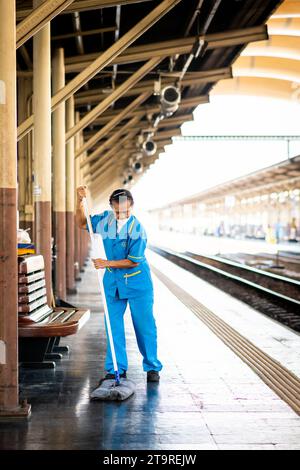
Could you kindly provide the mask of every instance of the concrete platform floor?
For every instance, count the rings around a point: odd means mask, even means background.
[[[81,307],[89,307],[92,312],[90,320],[78,334],[65,339],[62,344],[70,344],[70,355],[62,360],[54,371],[21,371],[21,396],[32,404],[32,415],[28,423],[0,423],[0,449],[154,449],[300,449],[300,418],[204,325],[153,276],[155,285],[155,308],[159,337],[159,357],[164,366],[160,384],[147,384],[145,374],[142,370],[142,359],[138,351],[130,317],[126,312],[126,327],[129,364],[129,375],[137,384],[136,394],[126,402],[118,403],[89,402],[89,392],[96,384],[103,370],[105,346],[104,321],[94,268],[90,261],[78,285],[78,293],[68,300]]]

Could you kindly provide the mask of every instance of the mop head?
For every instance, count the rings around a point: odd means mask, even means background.
[[[99,387],[92,391],[90,395],[90,399],[93,400],[116,401],[121,401],[125,400],[135,393],[135,383],[129,379],[125,378],[120,378],[120,384],[116,386],[114,379],[108,379],[103,381]]]

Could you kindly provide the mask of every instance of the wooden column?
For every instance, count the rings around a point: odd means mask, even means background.
[[[51,305],[52,273],[51,230],[51,66],[50,43],[50,24],[48,23],[45,27],[36,34],[33,39],[33,100],[34,122],[34,160],[33,164],[34,184],[33,192],[34,194],[34,221],[36,252],[43,255],[45,264],[45,273],[48,305]],[[36,8],[43,2],[40,0],[34,0],[33,8]]]
[[[67,293],[69,294],[76,293],[75,284],[75,268],[74,264],[75,260],[74,255],[74,230],[75,188],[75,164],[74,157],[75,159],[74,137],[68,141],[66,148],[66,239],[67,237],[66,251],[67,287]],[[68,130],[74,126],[74,97],[72,96],[66,103],[66,126]]]
[[[84,258],[85,260],[84,251],[84,235],[83,230],[80,230],[80,272],[84,272]],[[81,167],[79,171],[79,176],[80,184],[84,184],[83,177],[83,173]],[[80,131],[79,134],[79,138],[80,146],[82,146],[83,142],[83,131]],[[80,159],[80,164],[81,162],[81,157]]]
[[[15,1],[0,0],[0,235],[0,379],[0,417],[19,416],[28,416],[30,412],[30,406],[19,407],[18,378],[18,327],[17,272],[17,165],[16,142],[16,57],[15,49],[16,33]]]
[[[18,199],[19,221],[19,228],[25,229],[30,228],[29,233],[32,242],[34,242],[33,202],[32,179],[32,161],[33,139],[33,133],[29,133],[22,140],[18,142]],[[27,118],[32,112],[32,78],[26,78],[20,77],[18,80],[18,100],[17,104],[18,110],[18,120],[21,121]]]
[[[55,263],[55,295],[59,298],[66,299],[66,156],[65,133],[65,102],[62,102],[53,113],[53,208],[54,238],[56,256]],[[53,81],[53,94],[57,93],[65,84],[64,57],[64,50],[59,47],[54,53],[52,73]]]
[[[84,268],[86,255],[85,250],[85,235],[84,230],[81,229],[80,232],[80,271],[84,273]],[[80,184],[83,185],[85,184],[84,179],[84,177],[82,168],[80,168],[79,172]],[[79,136],[80,142],[80,146],[82,146],[84,141],[83,135],[83,131],[80,131],[80,138]],[[81,154],[83,155],[80,158],[80,165],[82,162],[81,158],[85,158],[85,154]]]
[[[75,228],[74,232],[75,238],[75,280],[80,281],[81,280],[80,273],[81,264],[80,249],[80,239],[82,230],[77,226],[76,221],[74,215],[74,222]],[[76,188],[81,185],[80,176],[80,159],[76,157],[75,162],[75,179],[74,198],[78,197],[76,196]],[[75,153],[79,150],[80,145],[79,132],[75,137]],[[79,112],[75,112],[75,122],[78,122],[80,118],[79,116]]]

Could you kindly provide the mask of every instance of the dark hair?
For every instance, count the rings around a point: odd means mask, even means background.
[[[114,191],[113,192],[109,198],[109,203],[111,206],[113,202],[115,202],[119,203],[119,198],[124,197],[128,199],[130,203],[130,205],[133,205],[134,203],[133,197],[130,191],[125,189],[118,189]]]

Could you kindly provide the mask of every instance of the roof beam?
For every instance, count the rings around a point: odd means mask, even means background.
[[[132,63],[146,60],[154,56],[165,56],[177,54],[184,54],[190,52],[197,38],[193,37],[183,38],[138,46],[131,46],[113,60],[112,64],[117,65],[127,63]],[[208,44],[207,49],[212,49],[220,47],[228,47],[240,44],[243,44],[255,41],[266,40],[268,37],[266,26],[262,26],[229,31],[201,36]],[[96,53],[70,57],[65,59],[65,69],[66,73],[74,73],[82,71],[96,59],[100,55]],[[63,39],[75,36],[77,33],[51,37],[53,39]],[[20,73],[32,76],[32,71],[21,71]],[[100,31],[100,29],[90,31],[90,33]],[[89,31],[81,33],[81,35],[88,34]]]
[[[116,26],[110,26],[108,27],[104,27],[96,29],[85,31],[77,31],[72,33],[60,35],[52,36],[51,39],[53,41],[59,40],[63,40],[75,37],[76,36],[88,36],[97,34],[101,34],[107,32],[113,32],[116,30]]]
[[[149,0],[76,0],[73,5],[68,6],[65,11],[61,12],[66,14],[69,13],[94,10],[111,7],[115,7],[119,5],[128,5],[137,3],[141,3],[151,1]],[[32,13],[32,9],[18,9],[16,13],[17,22],[18,21],[22,20]]]
[[[196,86],[202,83],[214,82],[228,78],[232,78],[232,72],[231,67],[224,67],[226,68],[215,69],[197,72],[191,72],[186,74],[184,79],[181,82],[182,86]],[[90,93],[85,92],[79,93],[75,99],[75,103],[76,105],[99,103],[99,96],[101,96],[101,91],[97,89],[95,90],[91,90]],[[124,96],[132,96],[140,94],[149,91],[153,92],[154,84],[154,79],[145,81],[147,80],[141,82],[135,87],[127,91]],[[174,83],[174,78],[162,78],[162,87]],[[107,94],[103,94],[103,96],[107,96]]]
[[[134,132],[130,132],[125,136],[122,138],[109,150],[99,159],[97,168],[94,170],[96,170],[92,175],[90,171],[92,169],[91,168],[86,172],[83,174],[91,174],[92,178],[92,179],[98,175],[100,171],[102,165],[108,161],[109,161],[110,157],[120,151],[125,152],[127,151],[124,146],[126,142],[127,141],[132,139],[136,136],[137,132],[135,130]]]
[[[158,147],[164,147],[167,145],[171,145],[173,142],[171,138],[165,139],[157,139],[156,137],[156,142],[158,145]],[[137,151],[136,145],[132,146],[126,146],[125,144],[124,149],[124,150],[129,151],[132,153]]]
[[[17,49],[25,43],[29,39],[33,36],[41,29],[50,21],[59,14],[65,9],[72,4],[74,0],[49,0],[43,2],[40,6],[35,9],[22,21],[17,25],[16,30],[16,47]]]
[[[87,165],[92,163],[100,154],[108,148],[110,148],[113,143],[128,131],[129,129],[138,133],[143,129],[147,129],[149,125],[148,121],[141,121],[139,125],[135,124],[138,124],[141,118],[136,116],[129,121],[124,125],[117,128],[115,132],[109,135],[107,140],[106,140],[91,153],[81,164],[81,168]],[[172,127],[176,126],[181,125],[185,122],[193,120],[193,114],[188,114],[174,118],[170,118],[160,122],[158,128],[162,127],[165,129],[165,133],[169,131],[173,136],[173,131]]]
[[[103,184],[103,181],[106,181],[108,177],[112,177],[113,174],[118,172],[121,165],[124,170],[124,160],[129,157],[129,153],[125,151],[121,158],[118,155],[118,161],[115,163],[116,157],[106,162],[106,164],[101,167],[101,172],[97,171],[97,176],[92,180],[91,184],[91,188],[94,188],[96,185]],[[158,158],[160,154],[164,152],[164,145],[159,145],[156,153],[154,156],[143,159],[143,165],[148,166],[152,163]]]
[[[131,118],[123,127],[116,132],[111,135],[105,142],[96,149],[93,153],[88,156],[88,158],[83,161],[80,166],[81,168],[87,165],[92,163],[96,160],[98,156],[102,154],[106,149],[111,148],[112,144],[114,144],[124,133],[125,135],[130,128],[131,132],[133,127],[138,133],[139,129],[140,128],[136,129],[135,126],[140,120],[139,116],[134,116],[136,117]]]
[[[181,129],[179,128],[175,128],[175,129],[160,131],[156,132],[154,136],[153,135],[153,140],[156,142],[170,138],[174,137],[175,136],[180,136],[181,134]]]
[[[189,122],[194,120],[193,114],[191,113],[187,114],[181,115],[176,116],[176,113],[174,117],[167,118],[159,122],[158,127],[159,128],[164,128],[176,126],[186,122]]]
[[[138,117],[134,117],[121,129],[113,134],[113,135],[91,154],[90,154],[88,159],[82,165],[83,167],[86,163],[90,163],[90,170],[94,171],[94,170],[98,168],[99,159],[94,163],[97,159],[103,152],[105,158],[107,158],[107,154],[109,154],[110,150],[105,154],[104,151],[110,147],[111,148],[112,144],[115,144],[121,136],[125,133],[125,137],[127,137],[126,133],[128,130],[135,135],[139,132],[140,128],[136,128],[135,125],[139,122],[140,118]]]
[[[158,129],[165,128],[165,129],[180,126],[186,122],[193,121],[193,114],[186,114],[178,116],[171,117],[164,119],[159,122],[157,127]],[[108,140],[114,133],[119,131],[119,130],[124,128],[124,124],[120,124],[114,128],[114,132],[112,131],[108,132],[104,137]],[[140,124],[136,128],[132,128],[133,130],[137,129],[138,130],[142,127],[148,127],[150,133],[151,127],[151,123],[147,120],[141,120]],[[84,134],[84,137],[90,137],[88,138],[94,137],[96,131],[92,130]],[[89,149],[95,149],[100,142],[100,138],[99,141]],[[140,118],[142,119],[144,113],[140,112]],[[103,141],[106,142],[106,140]]]
[[[115,64],[124,64],[144,61],[154,56],[165,56],[189,53],[198,37],[192,37],[182,38],[137,46],[133,46],[129,48],[117,57],[113,62]],[[227,31],[220,33],[203,35],[199,37],[207,42],[207,49],[214,49],[220,47],[230,47],[241,44],[246,44],[250,42],[264,40],[268,39],[267,28],[265,24],[263,26]],[[98,56],[94,53],[81,56],[77,56],[66,58],[66,64],[65,68],[66,72],[79,72],[88,65]]]
[[[182,38],[171,41],[166,41],[139,46],[132,46],[125,51],[113,61],[113,64],[117,64],[117,65],[144,61],[154,56],[162,56],[173,55],[178,49],[180,54],[189,52],[195,42],[196,38],[192,37],[193,38]],[[97,54],[93,53],[78,57],[80,56],[70,57],[66,59],[66,73],[70,72],[71,73],[77,72],[88,66]]]
[[[104,185],[99,187],[95,186],[93,190],[89,185],[89,187],[91,191],[91,195],[93,200],[96,205],[102,204],[102,208],[105,203],[105,207],[106,207],[109,196],[118,185],[118,181],[117,178],[113,178]]]
[[[105,153],[93,166],[92,164],[86,174],[91,173],[92,175],[92,180],[95,179],[101,170],[103,163],[107,161],[111,155],[115,154],[114,148]],[[177,136],[181,135],[181,130],[182,129],[179,128],[170,130],[158,132],[154,135],[153,139],[155,142],[173,137],[173,136]],[[122,143],[120,148],[124,147],[124,151],[127,151],[125,144],[125,142],[130,140],[133,137],[138,134],[140,129],[134,131],[122,139]]]
[[[101,172],[99,173],[100,169],[97,173],[97,175],[95,179],[100,178],[98,179],[102,179],[105,177],[105,173],[109,171],[116,173],[118,173],[118,170],[120,165],[125,159],[129,158],[129,152],[124,151],[120,157],[120,153],[115,153],[112,159],[106,161],[101,168]],[[112,165],[114,165],[114,168],[112,168]]]
[[[148,61],[139,69],[123,83],[118,87],[115,90],[88,113],[66,133],[66,139],[67,141],[71,138],[78,132],[86,127],[93,122],[95,118],[102,114],[110,105],[122,96],[140,80],[152,70],[156,66],[161,62],[162,58],[153,58]]]
[[[145,93],[140,95],[134,100],[126,107],[122,110],[112,119],[104,126],[102,127],[100,131],[96,132],[93,137],[92,137],[79,148],[76,153],[75,158],[79,157],[82,153],[90,149],[95,143],[99,141],[112,129],[125,118],[130,114],[132,110],[133,110],[145,101],[150,95],[150,93]]]
[[[101,181],[105,180],[108,172],[111,175],[120,173],[120,166],[124,168],[124,164],[129,157],[129,154],[126,152],[117,158],[115,156],[110,160],[106,162],[106,164],[101,167],[101,173],[99,173],[97,177],[98,179],[98,183]],[[96,182],[96,178],[94,181],[92,179],[92,184]]]
[[[181,110],[182,109],[195,107],[201,104],[209,103],[209,95],[199,95],[194,97],[182,99],[179,106]],[[161,109],[159,104],[155,105],[147,105],[136,109],[130,112],[128,116],[131,116],[142,113],[144,115],[154,113],[158,113]],[[102,116],[94,120],[93,124],[97,125],[101,125],[105,124],[111,120],[120,113],[121,109],[117,109],[117,110],[105,112]]]
[[[101,181],[97,182],[96,181],[94,185],[92,182],[89,186],[91,189],[91,193],[94,193],[96,190],[99,198],[99,187],[101,188],[100,190],[101,196],[101,200],[108,199],[110,193],[119,185],[117,182],[119,179],[114,174],[110,173],[111,174],[106,175],[106,177],[101,179]],[[104,191],[101,189],[104,187],[108,188],[105,190],[105,194],[104,196]]]
[[[158,129],[171,130],[172,128],[180,126],[187,122],[193,121],[193,114],[186,114],[177,116],[164,119],[160,121],[156,129],[151,128],[151,122],[145,119],[139,118],[141,119],[140,123],[136,127],[132,127],[132,130],[138,130],[144,129],[150,132],[153,131],[155,132],[157,128]],[[115,132],[111,131],[105,136],[106,140],[104,138],[103,143],[107,141],[114,133],[125,128],[122,124],[116,127],[115,127],[114,131]],[[89,137],[94,135],[93,131],[88,132]],[[98,148],[96,144],[91,148],[95,149]]]
[[[112,62],[114,58],[118,56],[122,52],[168,12],[178,4],[182,0],[163,0],[162,2],[117,41],[102,54],[84,70],[80,73],[64,87],[60,90],[52,97],[51,104],[52,112],[60,104],[66,100],[104,68]],[[18,140],[21,136],[23,137],[32,129],[34,120],[33,115],[32,115],[22,123],[18,128]]]
[[[105,169],[104,167],[102,173],[98,175],[98,179],[92,180],[91,185],[93,188],[97,183],[97,185],[102,184],[109,178],[115,177],[114,178],[116,179],[120,177],[119,172],[120,174],[120,166],[122,166],[128,157],[128,154],[123,154],[121,158],[115,163],[115,162],[110,161],[108,165],[105,165]]]
[[[150,93],[145,93],[140,95],[132,102],[125,108],[116,115],[113,119],[109,119],[106,125],[97,132],[77,150],[76,158],[80,156],[84,152],[91,148],[104,137],[106,136],[108,132],[112,129],[125,118],[135,115],[142,117],[147,114],[151,114],[152,112],[156,112],[156,113],[160,111],[160,105],[156,106],[139,108],[135,110],[139,103],[141,103],[147,99],[150,95]],[[202,97],[197,97],[197,99],[189,99],[183,100],[180,104],[179,109],[183,109],[189,107],[197,105],[201,102],[208,103],[208,98],[205,94],[202,99],[198,99]],[[159,123],[159,127],[164,126],[168,126],[170,122],[175,122],[174,120],[182,121],[181,116],[174,117],[164,120]],[[192,116],[190,115],[184,115],[187,116]],[[133,111],[131,115],[131,110]],[[95,121],[92,122],[95,124]]]

